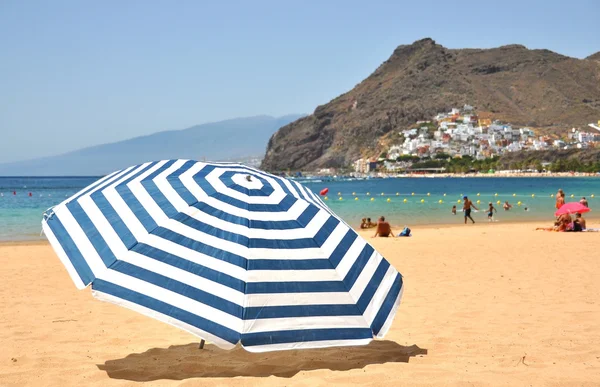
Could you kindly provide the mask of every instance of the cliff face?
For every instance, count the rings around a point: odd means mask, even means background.
[[[473,105],[481,113],[491,113],[493,117],[516,124],[534,127],[577,126],[598,120],[600,116],[600,61],[569,58],[547,50],[529,50],[519,44],[490,49],[447,49],[426,38],[411,44],[399,46],[387,60],[367,78],[350,91],[317,108],[314,113],[283,127],[271,137],[262,166],[265,170],[306,169],[344,166],[363,156],[376,154],[381,150],[386,139],[398,130],[406,129],[419,120],[429,120],[437,113],[468,104]]]
[[[600,61],[600,52],[596,52],[598,53],[593,54],[586,58],[587,59],[593,60]]]

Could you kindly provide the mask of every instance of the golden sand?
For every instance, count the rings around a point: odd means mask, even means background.
[[[370,239],[371,232],[363,234],[404,276],[405,286],[404,298],[392,327],[385,340],[373,342],[368,346],[251,354],[240,348],[226,352],[208,344],[199,351],[197,337],[123,308],[94,300],[87,290],[78,292],[48,244],[6,244],[0,246],[0,296],[3,302],[0,312],[0,385],[64,386],[83,385],[99,386],[148,385],[216,386],[221,385],[320,386],[338,384],[353,384],[379,386],[464,386],[468,385],[483,386],[599,386],[600,379],[600,233],[556,233],[535,231],[532,224],[479,224],[466,226],[415,228],[411,238]]]

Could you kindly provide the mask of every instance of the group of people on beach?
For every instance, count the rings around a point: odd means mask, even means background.
[[[582,231],[587,229],[586,222],[581,213],[577,212],[575,215],[575,219],[572,218],[570,213],[565,213],[557,217],[551,231],[557,231],[561,232],[566,231]],[[558,211],[565,203],[565,194],[563,190],[559,189],[556,195],[556,203],[555,207]],[[582,205],[587,208],[589,208],[588,202],[586,198],[582,197],[579,202]]]
[[[394,235],[391,228],[390,224],[386,221],[384,216],[380,216],[377,223],[373,223],[370,218],[362,218],[360,228],[363,229],[373,228],[376,227],[376,231],[373,237],[389,237],[389,236],[393,237]]]
[[[553,227],[545,228],[537,228],[536,230],[564,232],[569,231],[583,231],[587,229],[586,220],[579,211],[574,214],[575,218],[573,220],[570,212],[566,212],[556,217]],[[563,190],[559,189],[556,195],[556,202],[555,207],[557,211],[565,204],[565,194]],[[586,198],[583,196],[579,202],[583,207],[589,208],[588,202]]]

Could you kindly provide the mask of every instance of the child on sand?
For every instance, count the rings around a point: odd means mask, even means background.
[[[362,218],[360,226],[361,229],[365,229],[374,227],[375,225],[376,224],[372,223],[370,218]]]
[[[365,229],[368,228],[367,220],[366,218],[362,218],[361,221],[360,227],[361,229]]]
[[[494,212],[498,212],[497,211],[493,205],[493,203],[491,202],[489,202],[488,215],[488,221],[493,221],[493,218]]]

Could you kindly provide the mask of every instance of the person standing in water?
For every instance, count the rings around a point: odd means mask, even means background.
[[[471,220],[473,224],[475,223],[474,219],[471,217],[471,213],[472,209],[470,208],[474,208],[475,210],[479,210],[478,209],[467,196],[464,196],[463,199],[464,203],[463,204],[464,219],[464,223],[467,224],[467,218]]]
[[[556,196],[556,209],[560,209],[561,206],[565,204],[565,195],[563,190],[561,189],[559,189]]]
[[[493,218],[494,212],[498,212],[497,211],[493,205],[493,203],[491,202],[489,202],[488,215],[488,221],[493,221]]]
[[[589,208],[588,202],[586,198],[584,197],[582,197],[581,201],[580,199],[580,204],[582,204],[584,206]]]

